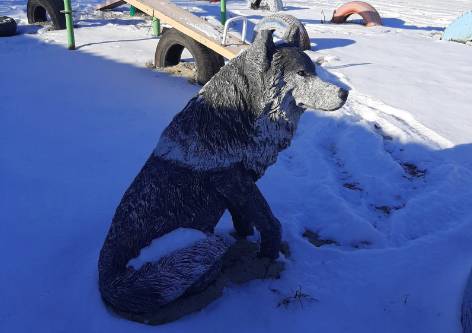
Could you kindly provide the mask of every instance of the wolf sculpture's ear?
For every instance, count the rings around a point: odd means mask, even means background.
[[[266,71],[270,66],[273,56],[276,51],[276,47],[273,40],[273,36],[274,30],[262,30],[257,34],[256,38],[248,51],[248,60],[254,63],[256,67],[262,69],[262,71]]]
[[[300,31],[299,27],[296,27],[294,30],[293,28],[287,39],[289,42],[288,43],[289,45],[301,48],[301,46]]]

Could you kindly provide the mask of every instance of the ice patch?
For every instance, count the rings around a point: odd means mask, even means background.
[[[163,257],[177,250],[190,246],[198,241],[205,239],[206,237],[205,233],[195,229],[185,228],[179,228],[163,236],[152,241],[150,245],[142,249],[141,250],[139,255],[128,262],[127,266],[136,269],[140,269],[145,263],[158,261]]]

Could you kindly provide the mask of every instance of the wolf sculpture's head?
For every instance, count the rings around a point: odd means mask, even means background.
[[[202,91],[203,94],[209,94],[213,91],[219,91],[215,86],[221,86],[222,80],[234,82],[238,90],[248,93],[245,97],[255,115],[259,116],[269,108],[274,109],[278,104],[282,104],[281,112],[290,111],[286,108],[294,105],[302,109],[310,108],[325,111],[333,111],[342,107],[348,96],[348,92],[340,87],[324,81],[317,76],[315,65],[311,60],[299,47],[287,45],[276,46],[273,40],[273,30],[263,30],[258,34],[256,39],[249,49],[222,69],[205,87]]]
[[[154,153],[165,159],[174,161],[198,170],[206,170],[225,167],[242,163],[246,169],[254,172],[255,178],[260,177],[268,167],[276,161],[278,153],[289,145],[296,129],[300,116],[306,108],[330,111],[338,109],[346,102],[348,92],[337,86],[323,81],[316,75],[315,67],[310,59],[300,48],[288,45],[276,46],[273,40],[273,31],[266,30],[260,32],[257,38],[250,48],[224,66],[202,89],[173,120],[163,133]]]
[[[304,109],[309,108],[324,111],[333,111],[342,107],[347,99],[348,95],[348,91],[332,84],[324,81],[317,76],[315,66],[311,60],[306,54],[295,47],[285,47],[278,50],[275,54],[273,65],[275,70],[280,72],[282,76],[281,80],[284,85],[281,90],[286,93],[284,98],[292,99],[295,105]]]

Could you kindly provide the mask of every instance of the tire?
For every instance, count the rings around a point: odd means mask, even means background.
[[[217,73],[222,66],[224,66],[224,58],[220,55],[198,42],[175,29],[172,28],[165,31],[161,37],[156,48],[155,57],[155,67],[165,67],[177,65],[180,62],[182,53],[185,48],[191,53],[195,61],[197,72],[197,82],[202,85],[209,81],[213,75]]]
[[[278,12],[283,10],[283,4],[282,0],[266,0],[267,3],[270,11],[273,12]]]
[[[288,43],[298,46],[303,50],[309,50],[311,47],[309,36],[303,24],[295,17],[287,14],[277,13],[264,18],[259,22],[257,24],[254,29],[254,40],[256,37],[258,32],[262,30],[275,30],[275,35],[282,38]]]
[[[46,22],[49,16],[52,22],[53,26],[55,30],[61,30],[66,28],[66,24],[65,15],[60,12],[64,10],[64,4],[63,0],[28,0],[27,7],[27,13],[28,23],[32,24],[40,22]]]
[[[5,16],[0,16],[0,37],[4,37],[11,36],[15,35],[17,30],[17,24],[15,20],[9,17]]]
[[[254,10],[259,9],[268,10],[272,12],[278,12],[283,10],[283,4],[282,0],[250,0],[249,3],[249,7]]]

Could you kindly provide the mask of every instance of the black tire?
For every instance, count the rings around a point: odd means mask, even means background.
[[[49,16],[52,22],[53,26],[55,30],[61,30],[66,28],[66,24],[65,15],[60,12],[64,10],[64,4],[63,0],[28,0],[27,7],[27,17],[30,24],[42,22],[46,22]]]
[[[165,67],[177,65],[180,62],[182,53],[185,48],[191,53],[195,61],[197,73],[196,79],[198,83],[203,85],[211,79],[219,70],[224,64],[224,58],[220,55],[198,42],[175,29],[171,28],[164,31],[157,45],[155,55],[155,67]]]
[[[15,35],[17,30],[17,24],[15,20],[9,17],[5,16],[0,16],[0,37],[4,37],[11,36]]]
[[[311,49],[311,45],[309,36],[304,26],[296,17],[286,14],[281,13],[277,13],[266,17],[256,24],[254,31],[254,38],[256,37],[258,32],[262,30],[275,30],[275,34],[285,40],[287,43],[292,44],[299,46],[303,50],[307,50]]]

